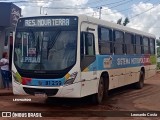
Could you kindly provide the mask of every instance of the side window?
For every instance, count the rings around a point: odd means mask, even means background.
[[[94,45],[95,47],[94,43],[95,45],[94,40],[94,34],[85,32],[82,32],[81,37],[81,55],[90,56],[96,55],[95,54],[95,48]]]
[[[99,44],[99,50],[100,54],[111,54],[112,52],[112,30],[108,28],[99,27],[98,30],[98,36],[99,42],[98,40]]]
[[[85,35],[85,55],[95,55],[94,42],[94,35],[92,33],[88,33],[86,34]]]
[[[124,44],[124,33],[120,31],[116,31],[115,29],[114,34],[114,53],[117,54],[124,54],[125,50],[124,47],[125,49]]]
[[[150,53],[149,50],[149,39],[147,37],[143,37],[143,41],[144,49],[144,54],[149,54]]]
[[[94,34],[87,32],[82,32],[81,35],[81,51],[80,49],[81,55],[81,69],[82,71],[87,67],[94,62],[96,58],[95,53],[95,44],[94,40],[95,42]]]
[[[143,54],[143,50],[142,37],[140,35],[136,35],[135,44],[136,42],[136,54]]]
[[[105,28],[100,28],[101,35],[100,38],[101,36],[101,41],[110,41],[110,39],[111,33],[110,35],[111,31],[112,30]]]
[[[150,42],[150,54],[154,55],[155,53],[155,39],[152,39],[151,37]]]
[[[125,33],[125,39],[126,49],[126,53],[129,54],[134,54],[135,52],[135,48],[134,35],[130,33]]]

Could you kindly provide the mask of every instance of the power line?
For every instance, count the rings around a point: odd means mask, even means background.
[[[108,15],[116,13],[119,13],[123,11],[126,11],[133,8],[131,7],[129,8],[123,9],[118,11],[107,14],[105,14],[101,13],[104,15]],[[103,10],[107,10],[121,5],[120,3],[119,5],[113,6],[109,8],[105,9],[101,9]],[[147,0],[143,2],[145,2],[145,3],[151,0]],[[87,14],[91,14],[91,12],[89,13],[85,13]],[[126,1],[127,4],[129,1]],[[93,13],[93,12],[92,11],[92,13]]]
[[[53,9],[88,9],[100,7],[102,6],[91,7],[91,8],[86,7],[82,7],[76,8],[78,7],[74,7],[68,6],[70,7],[62,7],[64,8],[60,7],[44,7],[42,8]],[[46,1],[39,0],[37,1],[26,1],[20,0],[22,1],[15,1],[17,2],[14,1],[13,3],[40,3],[38,2],[44,3],[45,2],[46,4]],[[102,4],[104,5],[108,5],[115,4],[122,2],[124,2],[115,6],[110,7],[113,8],[124,4],[130,2],[130,0],[125,2],[122,1],[126,1],[125,0],[121,0],[119,1],[106,4]],[[51,2],[52,1],[51,0],[47,0],[49,1],[47,2]],[[53,1],[57,1],[56,0],[52,0]],[[6,0],[8,1],[10,0]],[[25,6],[27,6],[26,4]],[[40,5],[39,7],[41,7]]]
[[[92,9],[90,8],[75,8],[65,7],[61,8],[63,7],[44,7],[42,8],[54,9]]]
[[[151,10],[152,9],[156,8],[160,3],[159,2],[157,6],[154,6],[142,12],[131,17],[128,19],[132,19],[145,13]]]
[[[134,0],[129,0],[127,1],[114,6],[107,8],[109,9],[117,7],[128,3]],[[92,14],[94,12],[90,13],[92,12],[88,13],[84,13],[87,14]],[[125,0],[123,0],[122,1],[118,1],[121,2]],[[100,6],[98,7],[102,7],[104,6]],[[103,10],[105,10],[104,8]],[[117,2],[116,1],[116,3],[117,3]],[[106,4],[105,3],[105,5],[106,5]],[[92,8],[93,8],[93,7],[92,6]],[[107,9],[106,8],[106,10],[107,10]]]
[[[108,5],[114,4],[121,3],[120,4],[113,6],[109,8],[107,9],[109,9],[120,6],[132,1],[132,0],[125,1],[126,0],[122,0],[120,1],[114,2],[106,4],[103,4],[103,6],[106,5]],[[62,7],[64,8],[58,7],[44,7],[42,8],[55,9],[87,9],[96,8],[100,6],[96,6],[96,7],[87,8],[83,7],[79,8],[73,7],[75,8],[67,7]],[[40,0],[38,1],[31,1],[33,2],[29,1],[16,1],[12,3],[23,3],[21,2],[32,3],[43,2],[45,1]],[[131,19],[145,13],[146,12],[147,12],[154,8],[154,5],[153,7],[145,11],[130,18]],[[128,9],[124,9],[120,11],[115,12],[114,13],[119,13],[117,12],[125,11],[130,9],[132,8],[126,8]],[[146,0],[148,1],[144,1],[147,2],[151,0]],[[120,3],[121,2],[124,1],[126,2]],[[48,0],[49,3],[51,0]],[[34,7],[38,7],[36,6],[31,6]],[[86,14],[90,14],[91,12],[90,13],[86,13]],[[112,14],[113,14],[113,13],[109,13]],[[8,1],[10,0],[6,0]],[[52,0],[54,1],[56,0]],[[105,10],[104,8],[103,10]]]
[[[40,0],[32,0],[34,1],[28,0],[21,0],[17,1],[5,0],[0,0],[1,1],[7,2],[18,3],[46,3],[46,1]],[[58,0],[48,0],[47,3],[50,2],[54,2]]]
[[[121,0],[116,2],[111,2],[112,3],[102,4],[102,5],[94,6],[92,8],[99,8],[99,7],[103,7],[107,5],[113,5],[118,3],[121,3],[120,5],[126,3],[123,1],[129,2],[133,0],[128,0],[128,1],[125,0]],[[119,5],[119,4],[118,5]]]
[[[95,3],[93,4],[105,1],[106,2],[108,0],[95,0],[97,1],[87,3],[86,5],[89,5]]]
[[[121,1],[109,3],[108,4],[104,4],[100,6],[93,7],[87,8],[89,7],[82,7],[76,8],[78,7],[71,8],[71,6],[67,7],[62,7],[64,8],[60,7],[45,7],[43,8],[54,9],[85,9],[98,8],[106,5],[117,4],[117,3],[124,2],[122,3],[115,6],[110,7],[113,8],[127,3],[133,0],[127,0],[129,1],[123,0],[121,0]],[[27,1],[19,1],[15,3],[25,2]],[[125,2],[122,1],[127,1]],[[29,2],[29,1],[28,0],[28,2]]]
[[[123,10],[118,10],[114,12],[106,14],[101,13],[104,15],[108,15],[118,13],[125,11],[127,11],[133,8],[131,6],[130,8],[122,9]],[[146,2],[151,1],[149,0],[145,0],[147,1],[143,1]],[[108,9],[104,9],[102,10],[106,10]]]
[[[20,0],[22,1],[13,1],[13,3],[40,3],[38,2],[42,3],[46,3],[46,2],[46,1],[41,1],[43,0],[33,1],[26,1]],[[122,4],[126,3],[123,1],[127,1],[125,0],[120,0],[120,1],[108,3],[109,4],[102,4],[101,6],[97,6],[91,7],[89,8],[98,8],[106,5],[110,5],[119,3],[124,2]],[[65,9],[89,9],[85,7],[77,8],[68,8],[73,6],[69,6]],[[52,2],[51,1],[51,0],[48,0],[47,2]],[[55,8],[52,7],[47,7],[53,9]],[[52,0],[55,1],[57,0]],[[60,8],[63,9],[65,8]],[[8,1],[10,0],[8,0],[6,0]],[[130,1],[132,0],[128,0]],[[115,7],[117,7],[116,5]],[[56,7],[55,9],[57,9]],[[59,7],[58,9],[60,9]],[[10,1],[10,2],[11,2],[12,1]],[[114,7],[114,6],[113,5],[113,7]]]

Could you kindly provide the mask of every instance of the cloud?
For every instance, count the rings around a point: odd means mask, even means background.
[[[136,5],[134,4],[132,7],[132,13],[130,17],[131,17],[130,22],[128,25],[130,27],[141,30],[147,32],[151,33],[155,35],[157,36],[155,37],[159,37],[160,25],[160,20],[159,22],[160,16],[160,5],[158,5],[154,6],[153,4],[149,3],[144,3],[140,2],[140,3]],[[146,11],[148,12],[143,12]],[[151,9],[152,8],[154,9]],[[152,10],[149,10],[150,9]],[[150,11],[147,11],[148,10]],[[142,13],[144,14],[141,14]],[[141,15],[138,15],[139,14]],[[134,17],[135,16],[137,17]]]
[[[22,5],[21,4],[22,12],[23,16],[29,16],[40,15],[40,6],[43,6],[43,9],[41,9],[41,14],[45,14],[47,13],[48,15],[57,14],[85,14],[91,16],[95,16],[93,17],[99,18],[99,9],[94,9],[87,5],[88,0],[40,0],[43,2],[30,4]],[[145,3],[141,2],[137,4],[133,4],[131,7],[130,16],[127,17],[131,18],[130,21],[130,23],[126,26],[130,27],[147,32],[151,33],[156,35],[156,37],[159,37],[160,25],[160,20],[159,22],[160,16],[160,5],[156,6],[155,5],[150,3]],[[101,19],[116,23],[118,19],[122,18],[124,21],[124,19],[126,16],[118,11],[113,9],[109,9],[108,7],[102,7],[101,12]],[[146,11],[155,6],[155,8],[154,8],[149,11],[142,14],[141,14],[142,12]],[[68,8],[66,9],[58,9],[60,8]],[[77,9],[79,8],[84,8],[82,9]],[[140,14],[142,15],[137,15]]]
[[[121,18],[124,19],[125,17],[125,16],[116,10],[112,10],[107,7],[103,7],[102,10],[102,19],[112,22],[117,23],[117,20]]]
[[[93,17],[99,18],[99,11],[98,9],[94,9],[88,6],[87,5],[88,0],[52,0],[52,3],[51,0],[47,0],[49,1],[44,3],[45,0],[41,0],[41,2],[32,4],[28,4],[20,6],[22,9],[22,15],[25,16],[32,16],[36,15],[45,14],[47,13],[48,15],[55,14],[85,14],[91,16],[95,16]],[[101,14],[102,17],[101,18],[108,21],[117,22],[118,19],[123,18],[124,18],[124,14],[123,16],[120,12],[115,11],[117,10],[112,10],[107,7],[103,7],[101,11],[102,11]],[[43,6],[41,10],[40,12],[40,6]],[[60,8],[67,8],[65,9],[58,9]],[[78,9],[81,8],[83,9]]]
[[[67,13],[65,14],[70,13],[82,13],[82,11],[87,11],[84,9],[85,10],[80,9],[76,9],[87,3],[88,0],[34,0],[34,2],[37,1],[36,3],[33,3],[33,1],[29,0],[32,3],[27,3],[23,5],[18,5],[22,8],[22,12],[23,16],[29,16],[40,15],[40,13],[43,14],[60,14],[60,13],[62,14]],[[68,8],[66,9],[58,9],[60,8]]]

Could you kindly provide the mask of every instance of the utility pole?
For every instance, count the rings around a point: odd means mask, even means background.
[[[101,11],[102,7],[100,7],[99,10],[99,19],[101,19]]]

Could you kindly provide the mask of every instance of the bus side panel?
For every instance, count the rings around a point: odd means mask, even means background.
[[[55,95],[54,97],[59,97],[72,98],[80,98],[81,97],[80,94],[81,86],[81,82],[79,82],[66,86],[62,87],[61,89],[62,89],[60,94]]]
[[[124,68],[119,68],[121,69],[112,69],[108,70],[110,78],[109,83],[109,89],[111,89],[121,86],[123,86],[124,82],[124,78],[125,70]]]
[[[82,78],[81,77],[82,82],[81,85],[82,83],[81,93],[81,97],[93,94],[97,93],[98,87],[98,83],[99,79],[95,77],[94,79],[92,78],[93,74],[93,70],[92,72],[82,72],[83,75],[81,76]]]
[[[150,76],[150,65],[146,65],[148,66],[144,66],[145,70],[145,79],[148,79]]]
[[[118,85],[118,76],[113,76],[115,77],[110,77],[109,82],[109,90],[116,88]]]
[[[156,73],[156,65],[151,65],[149,66],[148,77],[151,77],[155,75]]]
[[[125,82],[126,84],[125,85],[134,83],[139,81],[139,72],[141,68],[142,67],[129,67],[131,68],[126,68],[125,78]]]
[[[110,78],[109,83],[109,89],[111,89],[119,87],[130,84],[134,83],[139,81],[139,76],[140,72],[139,72],[141,68],[142,67],[127,67],[129,68],[124,68],[112,69],[108,70]]]
[[[82,84],[81,91],[81,97],[82,97],[93,94],[97,93],[98,89],[98,85],[100,76],[98,75],[97,68],[98,64],[98,60],[96,55],[98,54],[98,42],[97,31],[98,33],[97,29],[97,25],[89,23],[83,22],[82,21],[81,27],[81,31],[94,34],[95,55],[95,61],[93,61],[84,67],[86,68],[82,70],[81,75],[81,79],[82,83],[80,84]],[[89,30],[90,29],[92,30]]]

